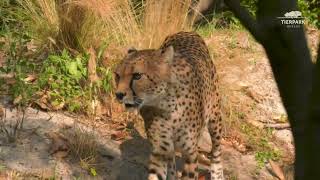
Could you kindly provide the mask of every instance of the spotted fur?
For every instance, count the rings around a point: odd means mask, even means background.
[[[124,103],[127,108],[138,108],[139,111],[145,122],[145,126],[148,138],[152,145],[152,151],[149,162],[149,180],[172,180],[177,179],[175,164],[175,151],[180,151],[185,159],[182,175],[183,180],[193,180],[198,178],[197,168],[198,164],[198,140],[206,125],[212,138],[211,165],[211,180],[219,180],[224,179],[221,158],[221,148],[220,144],[222,127],[221,124],[220,97],[219,99],[217,76],[215,67],[210,57],[208,49],[204,41],[198,34],[191,32],[180,32],[167,37],[159,49],[135,50],[129,50],[128,54],[121,63],[116,67],[116,95],[120,102]]]

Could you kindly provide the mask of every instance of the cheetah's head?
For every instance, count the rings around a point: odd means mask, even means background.
[[[117,98],[121,103],[125,104],[126,108],[140,108],[145,105],[154,105],[159,99],[163,98],[167,88],[167,86],[170,81],[170,65],[173,59],[174,55],[174,51],[172,46],[171,46],[163,50],[160,49],[156,50],[152,49],[142,50],[130,49],[125,57],[120,64],[116,67],[115,72],[115,79],[116,89],[115,94]]]

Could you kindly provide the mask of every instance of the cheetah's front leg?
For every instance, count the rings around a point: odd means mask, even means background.
[[[198,179],[198,174],[197,169],[198,165],[198,161],[197,156],[198,158],[198,149],[196,141],[196,135],[190,131],[186,130],[182,130],[180,134],[178,132],[177,145],[181,148],[183,157],[185,161],[182,173],[182,180],[194,180]]]
[[[167,174],[167,160],[166,155],[162,154],[159,154],[155,152],[152,152],[152,154],[150,156],[148,171],[149,171],[148,180],[166,180]]]
[[[175,154],[172,159],[169,159],[168,166],[167,180],[176,180],[177,178],[176,167]]]
[[[173,161],[175,153],[174,152],[174,147],[172,137],[172,129],[165,124],[166,121],[161,119],[155,119],[148,129],[147,128],[147,133],[149,141],[151,142],[152,148],[152,152],[150,156],[149,161],[148,169],[149,171],[148,180],[166,180],[168,172],[167,173],[168,165],[172,165],[172,162],[170,163],[168,162],[172,161]]]

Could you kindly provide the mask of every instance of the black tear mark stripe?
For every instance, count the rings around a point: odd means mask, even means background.
[[[130,81],[130,88],[132,92],[134,98],[135,96],[136,98],[136,94],[133,88],[133,80],[134,82],[133,76]]]
[[[153,161],[149,163],[153,165],[156,167],[161,167],[161,165],[156,162]]]
[[[149,174],[157,174],[157,173],[156,169],[149,169]]]

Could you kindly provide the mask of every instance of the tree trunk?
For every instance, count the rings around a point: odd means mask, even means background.
[[[277,85],[291,125],[294,138],[296,155],[295,168],[295,179],[299,180],[314,179],[320,178],[320,172],[318,164],[320,160],[320,75],[319,59],[316,65],[312,64],[310,53],[308,49],[304,31],[302,25],[298,28],[288,28],[280,23],[279,17],[283,17],[286,12],[297,10],[297,5],[295,0],[259,0],[258,5],[258,9],[256,19],[253,18],[246,9],[240,6],[239,0],[225,0],[225,2],[241,22],[250,32],[254,36],[256,40],[262,44],[268,56]],[[319,58],[319,50],[318,52],[318,60]]]

